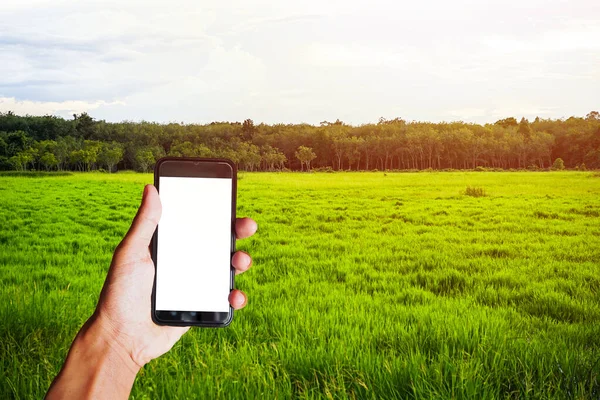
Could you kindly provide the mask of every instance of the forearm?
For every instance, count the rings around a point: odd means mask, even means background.
[[[129,395],[139,367],[131,358],[110,336],[92,317],[82,328],[76,337],[71,347],[66,360],[59,374],[55,379],[48,392],[46,398],[50,400],[59,399],[85,399],[89,398],[100,399],[127,399]]]

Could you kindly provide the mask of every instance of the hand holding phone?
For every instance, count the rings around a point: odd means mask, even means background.
[[[150,246],[153,235],[161,218],[162,208],[158,192],[153,185],[147,185],[144,189],[142,202],[129,230],[115,251],[94,315],[90,318],[82,330],[91,328],[109,334],[107,341],[118,345],[115,349],[124,349],[129,357],[140,367],[151,360],[167,352],[189,328],[187,327],[161,326],[154,323],[151,318],[151,300],[153,284],[155,276],[155,266],[151,258]],[[237,239],[243,239],[252,236],[257,228],[256,222],[249,218],[236,219],[235,230]],[[232,264],[238,274],[247,271],[251,265],[250,255],[237,251],[232,258]],[[235,309],[243,308],[248,300],[242,291],[235,289],[229,294],[229,304]]]
[[[148,184],[144,189],[141,206],[127,234],[116,249],[94,314],[84,324],[74,341],[62,369],[53,382],[46,397],[50,399],[70,397],[124,398],[128,395],[137,373],[144,364],[168,351],[189,328],[157,325],[151,319],[151,296],[155,267],[150,255],[149,246],[161,216],[161,202],[156,188]],[[242,239],[253,235],[257,228],[256,222],[249,218],[236,219],[234,232],[237,239]],[[233,255],[231,263],[237,274],[246,271],[251,265],[250,255],[238,251]],[[235,309],[243,308],[246,303],[246,295],[235,288],[229,295],[229,304]]]

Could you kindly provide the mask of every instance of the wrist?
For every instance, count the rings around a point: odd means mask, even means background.
[[[109,365],[125,375],[135,377],[142,366],[137,364],[132,358],[128,350],[120,342],[112,330],[100,321],[96,316],[92,316],[84,325],[80,331],[74,343],[80,340],[82,346],[89,350],[87,356],[97,358],[100,363]]]
[[[140,366],[135,363],[124,349],[111,337],[109,332],[99,324],[95,317],[91,317],[84,325],[77,335],[72,345],[62,370],[49,390],[47,398],[128,398],[131,389]]]

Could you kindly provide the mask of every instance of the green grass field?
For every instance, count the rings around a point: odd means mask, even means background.
[[[256,236],[237,243],[254,257],[253,269],[236,280],[236,286],[249,293],[249,304],[227,329],[193,329],[165,356],[148,364],[139,374],[131,396],[136,399],[153,398],[453,398],[493,399],[600,398],[600,177],[581,172],[523,173],[377,173],[274,173],[244,174],[239,182],[238,216],[251,216],[260,224]],[[0,178],[0,399],[41,398],[60,367],[74,335],[93,310],[114,249],[126,231],[140,201],[143,185],[152,181],[152,175],[129,173]],[[486,197],[471,197],[463,194],[467,186],[485,189]]]

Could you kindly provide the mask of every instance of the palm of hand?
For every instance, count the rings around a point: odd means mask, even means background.
[[[154,277],[154,265],[148,250],[145,254],[129,254],[118,249],[115,255],[99,303],[98,311],[99,316],[104,319],[114,335],[129,352],[131,357],[135,363],[141,366],[169,351],[172,347],[189,328],[183,327],[158,326],[151,320],[151,294]]]

